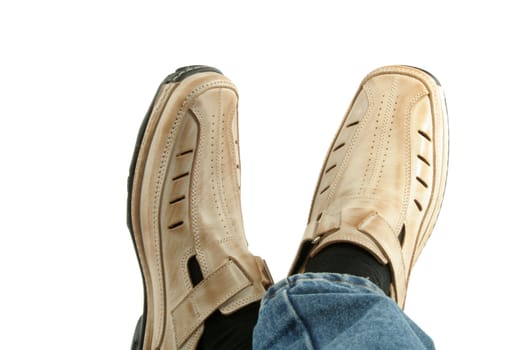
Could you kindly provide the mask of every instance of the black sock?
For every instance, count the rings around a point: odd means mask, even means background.
[[[198,344],[197,350],[252,350],[252,342],[253,330],[257,321],[260,302],[258,301],[244,307],[230,315],[222,315],[219,310],[215,311],[205,322],[204,332]]]
[[[339,243],[328,246],[319,252],[316,256],[309,260],[305,268],[305,272],[328,272],[350,274],[362,277],[369,278],[375,284],[384,291],[386,295],[390,295],[390,287],[392,280],[390,269],[388,265],[383,265],[374,258],[369,252],[364,249],[354,245],[346,243]]]
[[[218,310],[212,313],[205,321],[204,330],[196,350],[252,350],[252,342],[253,330],[257,321],[260,304],[260,300],[245,306],[230,315],[224,315]],[[197,260],[194,255],[188,262],[188,267],[191,279],[194,286],[204,279]]]

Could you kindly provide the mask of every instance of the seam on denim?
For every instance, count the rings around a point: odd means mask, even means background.
[[[347,275],[343,278],[339,277],[336,277],[328,275],[328,276],[309,278],[307,280],[317,281],[321,280],[322,281],[327,281],[342,284],[346,284],[358,287],[362,287],[361,286],[370,290],[382,290],[378,286],[373,283],[369,278],[358,276],[351,275]],[[353,282],[357,280],[359,282]]]
[[[291,310],[290,310],[292,314],[293,312],[294,317],[300,325],[304,330],[303,335],[303,339],[305,344],[307,348],[307,350],[315,350],[315,348],[312,341],[311,333],[307,326],[306,325],[303,320],[296,311],[296,307],[294,303],[292,301],[289,296],[289,290],[288,290],[284,292],[284,297]]]
[[[381,290],[377,287],[373,286],[369,286],[366,284],[358,284],[348,281],[342,281],[332,280],[324,278],[310,278],[303,280],[305,281],[330,282],[338,284],[346,285],[354,287],[361,287],[366,289],[372,292],[380,292]],[[297,284],[296,282],[295,285]]]
[[[270,300],[277,296],[278,294],[283,292],[285,290],[290,288],[290,284],[288,280],[289,279],[286,279],[279,282],[270,288],[266,293],[263,299],[262,304],[265,304],[267,300]],[[282,284],[279,288],[274,288],[274,287],[279,285]]]

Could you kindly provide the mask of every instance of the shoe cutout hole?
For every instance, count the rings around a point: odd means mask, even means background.
[[[181,157],[185,155],[193,153],[193,149],[189,149],[191,150],[187,150],[180,153],[175,156],[177,157]]]
[[[340,144],[333,149],[333,153],[334,152],[340,149],[345,146],[345,142],[344,142]]]
[[[325,174],[327,174],[332,170],[335,168],[336,168],[336,164],[335,164],[331,166],[325,171]]]
[[[418,130],[418,133],[423,137],[430,142],[431,142],[431,139],[429,135],[423,131],[422,130]]]
[[[420,183],[426,188],[428,188],[428,184],[422,179],[420,177],[416,177],[416,180]]]
[[[180,222],[177,222],[168,226],[168,229],[175,229],[183,225],[185,223],[182,221],[178,221]]]
[[[421,210],[423,209],[421,203],[416,199],[414,199],[414,202],[419,211],[423,211]]]
[[[359,124],[359,121],[354,121],[356,122],[353,122],[345,126],[348,128],[356,125]]]
[[[188,261],[187,266],[191,281],[193,286],[195,286],[203,280],[203,276],[202,271],[195,255],[190,257]]]
[[[326,186],[325,188],[321,190],[319,194],[322,194],[327,191],[330,187],[331,186]]]
[[[428,160],[427,159],[420,155],[418,155],[417,158],[419,159],[427,165],[430,166],[430,164]]]
[[[406,231],[404,223],[401,230],[401,231],[398,236],[398,239],[401,245],[402,246],[403,246],[405,238]]]
[[[316,219],[316,221],[319,221],[321,218],[323,213],[321,213],[323,212],[319,213]]]
[[[186,172],[184,173],[173,178],[172,177],[172,181],[175,181],[185,177],[189,175],[189,172]]]
[[[183,196],[181,196],[170,201],[169,204],[174,204],[181,201],[185,199],[185,198],[184,194]]]

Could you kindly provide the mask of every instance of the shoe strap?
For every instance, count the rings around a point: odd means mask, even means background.
[[[186,296],[171,312],[171,316],[173,321],[175,338],[177,348],[182,348],[182,346],[213,312],[235,295],[252,285],[253,283],[234,259],[230,259],[209,275],[192,289]]]
[[[258,256],[254,256],[258,271],[259,271],[262,286],[266,290],[271,287],[274,283],[274,281],[271,274],[268,266],[265,260]]]
[[[323,249],[331,244],[347,242],[362,247],[372,254],[379,262],[385,265],[390,264],[393,278],[391,297],[403,308],[406,292],[406,269],[403,258],[402,249],[398,236],[386,219],[373,209],[355,208],[345,208],[337,215],[331,215],[323,214],[319,221],[309,224],[304,235],[303,244],[310,242],[313,246],[305,260],[314,256]],[[295,266],[304,266],[305,262],[298,261]]]

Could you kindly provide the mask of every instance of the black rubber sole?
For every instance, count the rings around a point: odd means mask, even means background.
[[[436,83],[437,85],[441,87],[441,84],[437,78],[432,74],[426,70],[418,67],[414,66],[407,65],[406,67],[414,68],[419,70],[425,73],[431,77]]]
[[[131,210],[131,196],[137,160],[140,149],[147,125],[150,119],[152,110],[162,85],[172,83],[180,82],[186,78],[195,74],[205,72],[213,72],[221,74],[223,73],[215,68],[203,65],[195,65],[178,68],[174,73],[167,76],[160,85],[141,125],[139,130],[135,147],[130,167],[127,186],[128,191],[127,206],[127,223],[133,242],[139,265],[140,267],[140,262],[136,243],[132,225]],[[132,341],[131,350],[142,350],[143,348],[147,312],[146,293],[146,288],[144,274],[141,268],[144,292],[144,309],[143,314],[139,319],[136,326]]]

